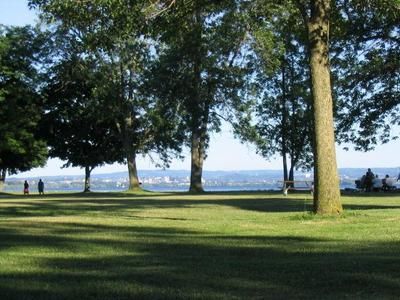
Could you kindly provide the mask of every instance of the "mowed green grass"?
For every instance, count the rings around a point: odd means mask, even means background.
[[[0,299],[347,299],[400,299],[400,194],[356,194],[342,197],[345,213],[339,217],[318,217],[310,213],[312,202],[309,194],[294,194],[284,197],[277,193],[208,193],[203,195],[146,193],[138,194],[56,194],[43,197],[35,196],[0,195]]]

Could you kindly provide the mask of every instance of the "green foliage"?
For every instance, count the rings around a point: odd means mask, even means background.
[[[338,110],[337,115],[341,121],[338,130],[340,141],[354,141],[360,149],[369,149],[378,142],[377,134],[382,142],[387,142],[391,134],[389,125],[398,125],[399,73],[398,59],[399,55],[399,2],[393,0],[371,1],[339,1],[245,1],[250,18],[256,25],[254,29],[255,51],[264,61],[264,74],[272,74],[282,60],[279,54],[284,55],[281,45],[285,45],[285,39],[276,38],[276,32],[285,32],[294,34],[296,39],[303,39],[305,57],[309,58],[316,53],[320,53],[327,59],[330,54],[333,68],[334,90],[329,92],[323,86],[314,84],[319,75],[316,68],[313,80],[314,106],[318,104],[320,109],[316,109],[312,123],[324,125],[315,133],[315,144],[323,147],[315,147],[316,152],[325,149],[334,149],[333,139],[327,144],[323,132],[331,128],[322,128],[326,124],[317,113],[330,110],[328,100],[325,104],[322,99],[330,99],[330,94],[334,93]],[[335,178],[333,171],[336,167],[332,150],[329,153],[330,159],[320,154],[316,156],[315,165],[319,165],[315,173],[318,178],[316,190],[319,191],[319,181]],[[320,35],[321,27],[310,27],[323,20],[330,24],[329,35]],[[320,203],[318,198],[332,198],[333,193],[338,194],[334,189],[316,198],[316,203]],[[283,26],[298,19],[300,25]],[[325,14],[329,16],[329,20],[319,18]],[[314,91],[322,91],[318,99]],[[326,64],[320,70],[331,68]],[[260,145],[268,148],[267,141]],[[271,128],[265,127],[265,132],[269,133]],[[328,54],[328,42],[332,45]],[[330,119],[329,113],[322,118]],[[250,137],[254,137],[254,131],[250,132]],[[318,49],[312,47],[317,45],[322,46]],[[280,110],[270,110],[275,113]],[[332,7],[331,12],[329,7],[330,3]],[[315,67],[320,67],[316,62]]]
[[[42,99],[38,91],[39,79],[39,74],[36,68],[40,61],[41,56],[42,38],[39,33],[30,27],[16,28],[0,27],[0,102],[1,106],[0,115],[0,170],[13,174],[22,171],[26,171],[32,168],[42,166],[46,163],[47,155],[46,143],[39,138],[37,128],[42,112]]]
[[[252,49],[260,59],[258,67],[262,69],[265,74],[270,75],[280,68],[281,62],[281,57],[286,53],[285,35],[289,35],[292,30],[294,35],[299,32],[299,22],[301,19],[295,5],[289,1],[275,1],[253,1],[246,5],[243,5],[242,10],[246,16],[245,20],[252,38],[251,43]],[[292,29],[290,24],[295,26]]]
[[[239,65],[239,61],[244,58],[243,46],[246,38],[246,30],[240,19],[236,5],[230,1],[221,1],[214,3],[207,1],[201,1],[196,3],[178,3],[176,7],[157,20],[155,24],[160,35],[160,39],[164,44],[160,50],[158,63],[153,72],[155,79],[163,84],[154,91],[159,93],[159,97],[167,97],[172,102],[179,102],[184,120],[189,130],[196,128],[207,128],[205,134],[208,135],[208,131],[219,130],[221,120],[220,116],[224,109],[231,107],[231,103],[238,100],[246,73],[243,65]]]
[[[113,100],[114,105],[107,103],[105,108],[116,124],[116,132],[126,153],[145,154],[154,152],[159,153],[163,162],[167,164],[171,156],[179,153],[184,134],[188,145],[193,142],[188,135],[200,139],[199,155],[204,158],[210,132],[219,130],[223,116],[230,121],[237,119],[237,125],[246,139],[256,141],[262,154],[267,157],[280,153],[290,155],[294,167],[311,167],[311,128],[315,121],[311,115],[311,97],[308,64],[312,44],[307,32],[318,1],[293,0],[267,1],[190,1],[186,0],[144,1],[95,0],[91,1],[31,0],[30,5],[41,10],[43,19],[65,35],[74,37],[66,52],[72,49],[80,56],[97,62],[96,69],[107,75],[109,79],[101,78],[91,89],[96,90],[96,97]],[[370,150],[377,142],[386,142],[394,135],[389,126],[400,124],[398,107],[399,91],[399,4],[397,0],[355,1],[324,1],[332,4],[329,39],[336,111],[339,124],[337,132],[340,141],[356,143],[359,149]],[[254,116],[261,120],[255,127],[249,126]],[[0,91],[0,102],[5,96]]]
[[[398,132],[397,128],[400,123],[400,87],[399,83],[400,75],[400,11],[398,2],[394,1],[337,1],[335,9],[334,28],[334,37],[332,49],[333,55],[332,64],[335,77],[336,95],[339,108],[338,115],[339,122],[338,131],[338,138],[344,142],[353,142],[358,150],[371,150],[379,143],[385,143],[394,138],[398,138]]]
[[[71,56],[69,60],[61,62],[53,67],[52,76],[46,87],[46,102],[45,106],[46,112],[42,125],[50,148],[50,155],[66,161],[65,166],[76,166],[93,168],[108,163],[112,163],[121,160],[121,142],[115,135],[116,130],[114,120],[108,109],[109,103],[98,94],[96,89],[107,81],[101,71],[96,69],[96,64],[92,61]]]
[[[222,119],[229,120],[232,114],[232,109],[240,103],[245,93],[246,79],[250,75],[248,71],[246,47],[246,29],[239,13],[238,4],[234,1],[177,1],[176,5],[152,22],[152,33],[159,43],[157,58],[151,71],[152,77],[152,92],[157,98],[165,100],[179,112],[181,130],[186,134],[185,141],[191,150],[191,181],[190,190],[194,192],[202,192],[201,181],[203,162],[206,157],[206,150],[208,146],[210,132],[219,131]]]
[[[176,103],[181,110],[182,121],[190,134],[199,129],[203,137],[203,141],[207,144],[209,133],[220,130],[221,118],[229,116],[234,103],[240,102],[248,70],[246,65],[240,62],[246,62],[246,54],[244,50],[246,35],[246,29],[239,13],[237,4],[231,1],[220,1],[216,2],[206,1],[191,2],[187,1],[178,1],[176,5],[153,23],[153,31],[158,34],[161,42],[158,62],[153,68],[154,81],[159,84],[154,90],[158,97],[166,99],[171,103]]]
[[[154,41],[146,35],[147,16],[144,11],[148,4],[142,1],[84,1],[77,3],[73,1],[53,1],[30,1],[31,5],[40,9],[45,20],[54,26],[65,37],[76,41],[71,43],[73,51],[82,58],[89,58],[96,63],[96,76],[90,80],[91,89],[95,92],[95,97],[103,99],[105,103],[102,109],[102,113],[106,114],[115,128],[112,132],[119,141],[115,146],[120,145],[126,159],[128,155],[141,154],[145,155],[154,153],[158,154],[163,165],[167,165],[171,157],[179,154],[179,134],[176,130],[175,121],[176,112],[162,101],[154,98],[144,89],[145,77],[154,55]]]
[[[294,9],[289,16],[289,10],[282,12],[276,4],[264,4],[257,5],[248,10],[249,17],[248,22],[252,39],[250,39],[252,48],[255,53],[258,67],[255,71],[254,77],[258,85],[255,98],[256,104],[240,111],[235,129],[236,133],[242,140],[254,143],[257,147],[257,152],[268,159],[277,154],[284,157],[284,179],[288,180],[286,156],[290,157],[292,178],[294,169],[304,168],[309,169],[312,165],[312,142],[313,126],[311,110],[311,98],[309,69],[305,67],[308,63],[307,46],[303,23]]]

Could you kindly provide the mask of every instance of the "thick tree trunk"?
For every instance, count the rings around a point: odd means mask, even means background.
[[[199,193],[204,192],[202,181],[203,164],[205,156],[205,138],[207,131],[209,108],[209,103],[201,92],[202,86],[201,69],[202,61],[202,55],[201,51],[202,45],[202,35],[203,27],[202,29],[203,20],[201,15],[200,6],[197,6],[193,17],[193,25],[195,29],[193,35],[195,42],[193,53],[193,73],[194,77],[193,84],[193,103],[190,104],[189,111],[191,111],[191,161],[191,175],[189,192]]]
[[[2,192],[4,188],[6,177],[7,172],[6,169],[1,169],[0,172],[0,192]]]
[[[189,191],[195,193],[204,192],[202,181],[202,176],[204,157],[205,145],[203,140],[198,132],[192,132],[191,143],[191,169],[190,186]]]
[[[282,153],[283,163],[283,173],[284,181],[290,180],[288,178],[288,173],[287,160],[287,156],[286,152],[283,151]]]
[[[84,192],[90,192],[90,181],[91,171],[94,169],[87,166],[85,168],[85,177],[84,188]]]
[[[140,183],[138,177],[137,167],[136,162],[136,150],[134,145],[133,136],[133,131],[134,133],[133,126],[134,118],[131,113],[127,115],[124,121],[124,127],[122,133],[124,154],[125,152],[128,168],[128,176],[129,184],[128,191],[134,191],[141,190]]]
[[[281,73],[282,77],[281,87],[282,91],[282,98],[281,102],[282,108],[282,118],[281,122],[282,130],[281,129],[282,135],[282,146],[281,144],[282,149],[283,165],[284,181],[291,180],[289,176],[288,175],[288,167],[287,156],[288,152],[287,141],[287,124],[288,112],[286,106],[287,97],[286,88],[286,81],[285,70],[286,62],[284,58],[281,63],[282,63]],[[293,184],[289,184],[286,186],[290,187],[293,187]]]
[[[289,115],[287,107],[288,95],[287,90],[286,69],[287,63],[285,57],[283,57],[281,63],[281,74],[282,78],[281,83],[282,97],[281,101],[282,111],[282,118],[281,122],[282,130],[281,129],[282,135],[282,151],[284,163],[284,180],[294,181],[293,180],[288,173],[288,165],[287,156],[289,152],[288,146],[288,121]],[[294,182],[287,185],[290,187],[294,187]]]
[[[291,166],[289,172],[289,179],[290,181],[294,181],[294,164],[291,164]],[[294,188],[294,183],[293,186]]]
[[[314,178],[315,182],[314,203],[314,211],[318,214],[337,214],[342,212],[342,206],[340,200],[340,194],[339,183],[336,160],[334,130],[332,95],[330,77],[329,57],[328,53],[330,0],[311,0],[312,6],[311,17],[308,22],[308,28],[310,52],[310,61],[312,85],[314,116],[315,132],[315,155]]]
[[[141,190],[140,183],[138,177],[138,175],[136,163],[136,155],[134,151],[130,151],[127,156],[128,171],[129,181],[129,191]]]

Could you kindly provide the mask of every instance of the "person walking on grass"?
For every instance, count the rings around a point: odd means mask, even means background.
[[[27,180],[25,180],[24,184],[24,188],[23,192],[24,190],[24,195],[29,195],[29,182],[28,184]]]
[[[38,183],[38,189],[39,195],[44,195],[44,183],[41,178]]]

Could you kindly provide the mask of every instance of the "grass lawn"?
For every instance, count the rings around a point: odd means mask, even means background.
[[[400,194],[358,194],[342,196],[345,212],[341,217],[317,217],[308,212],[311,208],[311,197],[305,194],[291,194],[286,197],[272,193],[208,193],[203,195],[146,193],[140,194],[54,194],[41,197],[33,195],[23,196],[0,194],[0,299],[277,299],[400,299]]]

